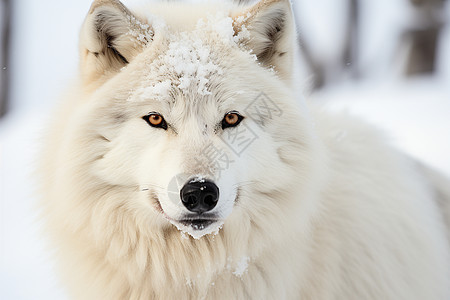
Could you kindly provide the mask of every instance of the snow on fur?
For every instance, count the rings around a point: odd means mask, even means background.
[[[233,273],[235,276],[242,277],[245,272],[246,272],[248,268],[248,264],[250,260],[251,259],[247,256],[243,256],[237,263],[235,271]]]
[[[243,24],[239,33],[236,35],[233,27],[233,19],[222,14],[218,13],[199,20],[193,32],[170,33],[167,27],[159,21],[156,29],[152,23],[153,31],[161,33],[165,33],[168,45],[168,49],[149,64],[149,69],[147,78],[143,81],[144,85],[136,91],[136,97],[132,98],[143,101],[147,99],[163,100],[168,98],[173,90],[177,89],[184,93],[194,92],[203,96],[212,94],[208,88],[210,84],[210,78],[214,75],[220,75],[224,73],[218,62],[218,58],[214,56],[209,45],[205,43],[201,37],[208,36],[229,46],[235,47],[240,46],[245,40],[249,38],[249,32]],[[172,74],[171,79],[167,79],[169,74]],[[137,34],[133,32],[133,37]]]
[[[127,35],[134,37],[137,42],[142,44],[143,45],[144,45],[151,41],[153,37],[153,32],[150,27],[150,25],[142,23],[141,21],[137,19],[133,16],[128,16],[128,21],[130,25],[130,29],[127,33]]]

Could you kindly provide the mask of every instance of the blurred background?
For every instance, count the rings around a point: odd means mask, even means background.
[[[331,110],[345,110],[358,115],[386,131],[395,145],[412,156],[450,175],[450,0],[292,0],[298,25],[302,76],[298,83],[312,101],[322,103]],[[78,31],[92,0],[0,0],[0,239],[0,299],[66,299],[65,294],[59,286],[50,261],[51,253],[45,250],[43,239],[39,236],[38,223],[35,219],[34,177],[40,175],[32,172],[42,130],[50,112],[58,100],[58,96],[76,75],[78,59],[77,51]],[[125,5],[135,6],[146,0],[124,0]]]

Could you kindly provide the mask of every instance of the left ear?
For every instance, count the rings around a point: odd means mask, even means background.
[[[150,25],[140,20],[118,0],[95,0],[93,3],[82,27],[80,35],[81,71],[86,84],[92,84],[99,80],[117,72],[143,51],[147,44],[152,43],[153,32]]]
[[[237,35],[244,30],[248,30],[250,34],[248,40],[243,42],[257,57],[258,61],[267,67],[273,67],[283,79],[289,80],[292,76],[294,64],[294,57],[296,46],[296,33],[294,19],[290,2],[289,0],[261,0],[259,3],[248,9],[233,16],[235,34]]]

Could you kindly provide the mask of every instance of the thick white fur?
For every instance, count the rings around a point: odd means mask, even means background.
[[[287,27],[275,47],[288,53],[277,58],[275,53],[256,63],[243,49],[222,44],[210,36],[202,36],[225,71],[220,77],[210,79],[212,95],[200,96],[195,93],[176,94],[171,101],[127,101],[146,77],[147,65],[166,50],[165,36],[156,30],[151,42],[126,50],[128,44],[121,38],[118,46],[130,64],[120,71],[120,62],[93,56],[89,47],[98,47],[88,25],[83,28],[81,47],[83,79],[66,94],[49,132],[40,169],[43,215],[48,233],[52,236],[63,281],[74,299],[402,299],[450,299],[450,252],[442,209],[448,209],[449,193],[447,180],[430,180],[413,161],[390,147],[383,136],[365,123],[345,114],[332,115],[319,108],[299,109],[291,76],[295,46],[294,32],[287,0],[271,0],[252,8],[200,6],[188,6],[170,3],[147,8],[151,13],[165,19],[170,33],[193,30],[198,19],[217,10],[226,10],[233,18],[252,10],[257,16],[247,22],[253,38],[246,46],[258,48],[258,42],[264,42],[264,16],[276,9],[286,10]],[[208,142],[219,143],[218,134],[211,129],[227,110],[243,111],[262,90],[282,111],[282,115],[266,121],[263,127],[247,117],[243,122],[258,134],[258,139],[240,156],[228,153],[235,161],[218,182],[219,188],[229,191],[224,209],[224,225],[217,235],[207,235],[199,239],[185,238],[155,207],[153,193],[159,196],[162,207],[167,206],[163,194],[169,180],[179,173],[214,175],[214,171],[204,169],[192,160]],[[158,111],[179,127],[177,133],[151,128],[140,118],[150,111]],[[116,1],[96,1],[86,23],[96,8],[119,9]],[[248,269],[243,273],[239,269],[248,256]],[[436,187],[440,193],[442,205],[437,206]],[[139,20],[151,22],[143,13]],[[203,132],[203,124],[212,124]],[[237,186],[240,194],[235,203]],[[144,184],[150,191],[141,191]]]

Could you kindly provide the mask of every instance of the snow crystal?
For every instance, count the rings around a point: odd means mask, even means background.
[[[153,32],[148,24],[144,24],[134,17],[129,15],[128,20],[130,25],[130,29],[127,33],[127,35],[134,37],[141,45],[144,45],[151,41],[153,37]]]
[[[238,44],[242,44],[245,41],[249,39],[250,39],[250,33],[244,24],[243,26],[242,24],[241,29],[235,37],[234,35],[234,42]]]
[[[242,15],[237,18],[236,19],[236,23],[241,24],[245,22],[245,16]]]
[[[242,15],[236,18],[235,22],[237,25],[238,26],[242,26],[241,24],[245,23],[248,19],[252,16],[250,12],[249,12],[245,15],[246,16]]]
[[[243,274],[247,272],[248,266],[250,259],[251,258],[247,256],[243,256],[238,260],[233,272],[231,273],[234,275],[238,277],[242,277]],[[232,270],[233,268],[233,259],[232,257],[228,257],[227,260],[226,270]]]
[[[250,12],[246,14],[248,15],[242,15],[238,17],[234,20],[234,28],[237,28],[239,31],[234,38],[234,41],[238,44],[240,44],[246,40],[250,39],[250,33],[244,23],[251,17],[251,13]]]
[[[186,281],[186,286],[190,287],[191,289],[193,285],[191,279],[187,278]]]
[[[247,256],[243,256],[238,262],[235,270],[233,273],[235,276],[242,277],[242,275],[246,272],[248,268],[248,264],[250,260],[251,259]]]
[[[191,227],[195,230],[203,230],[205,228],[204,224],[192,224]]]
[[[226,268],[227,270],[231,270],[231,268],[232,258],[230,257],[227,258],[227,263]]]
[[[190,182],[192,183],[196,183],[196,182],[200,183],[204,183],[206,181],[205,177],[198,175],[197,176],[193,178]]]

